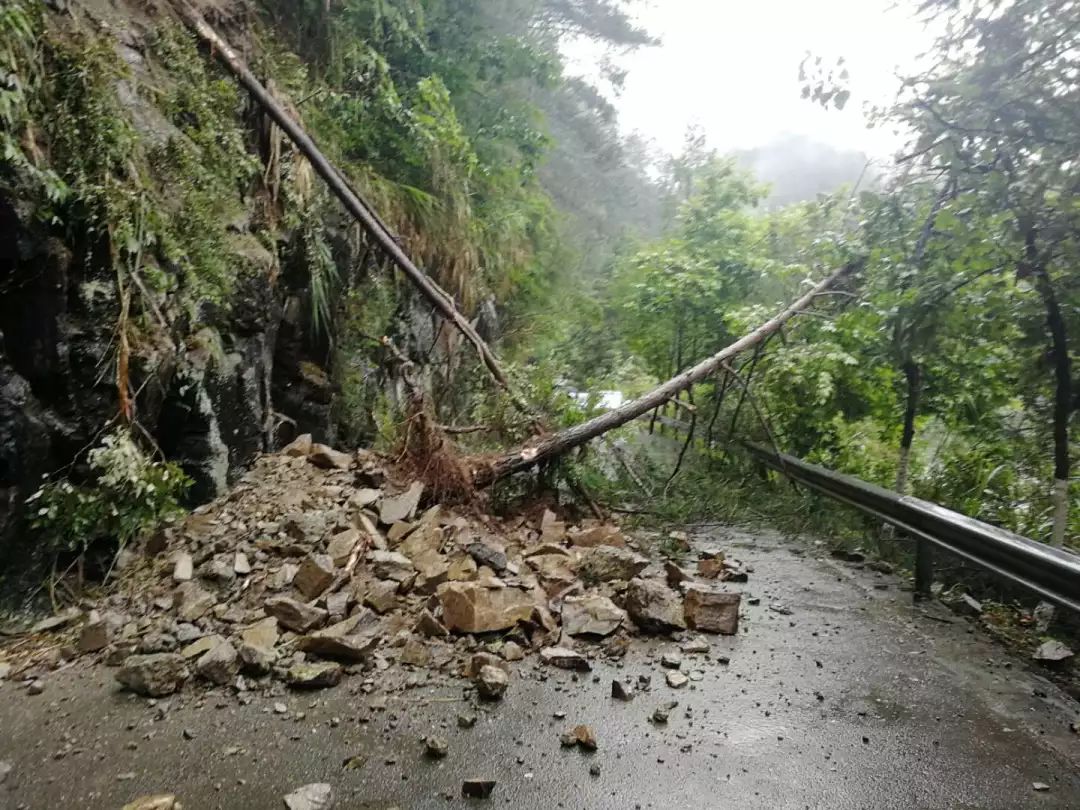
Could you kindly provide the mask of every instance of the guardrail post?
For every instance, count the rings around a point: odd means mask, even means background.
[[[916,601],[929,599],[932,595],[933,571],[933,551],[930,541],[917,537],[915,553],[915,582],[914,597]]]

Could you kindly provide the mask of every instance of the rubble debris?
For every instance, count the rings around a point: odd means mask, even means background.
[[[671,561],[665,561],[664,569],[668,587],[674,590],[679,590],[682,584],[693,579],[692,575]]]
[[[737,633],[738,627],[738,619],[741,594],[719,590],[716,586],[711,586],[695,584],[685,587],[684,612],[686,623],[689,628],[703,632],[730,635]]]
[[[430,638],[445,637],[449,635],[449,630],[426,608],[421,611],[413,630],[422,635]]]
[[[357,663],[368,660],[379,643],[379,637],[374,634],[359,634],[353,635],[333,633],[331,628],[301,637],[297,643],[298,649],[319,657],[347,663]]]
[[[612,547],[625,547],[627,543],[625,538],[617,527],[610,525],[602,525],[577,531],[571,531],[568,536],[572,546],[586,548],[592,548],[605,546]]]
[[[498,700],[502,698],[509,684],[509,675],[499,667],[488,664],[481,667],[475,678],[478,693],[484,700]]]
[[[560,668],[573,670],[581,672],[591,672],[591,664],[585,656],[571,649],[563,647],[548,647],[541,650],[541,659],[546,663]]]
[[[680,646],[680,650],[685,654],[699,654],[708,653],[711,648],[708,642],[702,638],[694,638],[683,642]]]
[[[324,783],[313,783],[301,787],[284,796],[284,803],[288,810],[329,810],[334,804],[335,796],[331,785]]]
[[[778,614],[787,616],[793,614],[793,611],[791,607],[783,603],[771,603],[769,606],[769,610]]]
[[[666,633],[686,629],[682,601],[678,594],[659,581],[636,578],[630,581],[625,598],[625,608],[636,625],[646,632]]]
[[[677,670],[682,668],[683,661],[681,655],[668,652],[670,653],[664,653],[661,658],[661,666],[664,668]]]
[[[463,781],[461,794],[465,798],[469,798],[486,799],[490,797],[496,785],[494,780],[478,778],[471,778]]]
[[[561,736],[561,744],[565,747],[571,747],[576,746],[587,751],[596,751],[598,746],[595,734],[591,727],[583,724],[575,727]]]
[[[625,620],[627,614],[607,597],[599,595],[567,597],[563,600],[562,619],[564,632],[572,636],[588,636],[605,637],[615,632]]]
[[[106,648],[112,640],[120,631],[125,621],[124,617],[107,611],[103,616],[95,610],[90,612],[81,630],[78,648],[80,653],[90,653],[97,652]]]
[[[174,653],[162,653],[150,655],[136,655],[128,657],[116,674],[116,680],[128,689],[142,695],[152,697],[162,697],[176,692],[189,678],[191,674],[183,657]]]
[[[477,721],[477,716],[474,714],[463,714],[457,716],[457,724],[459,728],[466,729],[474,727]]]
[[[308,433],[298,436],[291,442],[282,449],[281,453],[286,456],[295,457],[305,457],[310,454],[313,446],[313,439],[312,434]]]
[[[624,701],[629,701],[633,699],[634,695],[633,689],[618,679],[612,680],[611,687],[611,694],[612,698]]]

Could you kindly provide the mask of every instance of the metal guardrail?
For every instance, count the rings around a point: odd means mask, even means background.
[[[744,442],[744,447],[761,462],[791,479],[872,516],[916,538],[920,546],[928,542],[1036,593],[1048,600],[1080,613],[1080,555],[1047,545],[979,521],[930,502],[899,494],[852,477],[835,472],[759,445]],[[931,574],[929,553],[918,553],[916,563],[916,584],[923,583],[928,591]]]

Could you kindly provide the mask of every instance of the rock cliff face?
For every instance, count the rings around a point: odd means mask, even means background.
[[[260,452],[272,450],[303,432],[329,444],[338,440],[335,401],[340,391],[340,353],[328,338],[338,327],[314,329],[312,271],[300,255],[301,229],[279,186],[288,146],[272,142],[268,124],[195,47],[162,3],[86,2],[76,12],[51,6],[42,14],[44,49],[75,61],[92,38],[95,59],[115,60],[118,67],[95,89],[112,108],[106,119],[124,119],[133,170],[120,163],[120,193],[127,176],[164,224],[187,222],[196,203],[212,212],[182,232],[191,243],[206,234],[215,266],[228,280],[219,296],[203,294],[191,280],[191,252],[155,244],[138,253],[138,265],[119,278],[115,239],[49,216],[20,167],[0,161],[0,577],[30,566],[33,554],[22,503],[46,475],[65,469],[78,478],[85,451],[119,415],[122,389],[133,397],[132,415],[140,430],[195,480],[190,499],[201,503],[219,494]],[[380,268],[357,235],[341,223],[324,225],[340,282],[329,310],[332,321],[349,315],[342,302]],[[205,200],[200,189],[183,188],[191,158],[199,162],[227,137],[240,146],[235,158],[253,164],[241,184],[231,178],[220,184],[228,200]],[[432,316],[393,285],[389,315],[369,327],[372,334],[389,328],[406,351],[439,332]],[[370,411],[394,390],[375,362],[353,369],[352,408]],[[61,163],[72,144],[50,143],[48,126],[28,128],[40,142],[23,144],[45,163]],[[218,0],[211,9],[230,36],[243,38],[245,4]],[[174,40],[183,46],[184,71],[163,62],[162,52],[176,59]],[[196,120],[211,103],[227,112],[226,119]],[[189,154],[188,163],[167,164],[176,153]],[[197,126],[214,131],[204,145]],[[119,343],[128,344],[125,375]],[[201,63],[197,71],[187,71],[193,58]],[[365,438],[351,428],[349,441]]]

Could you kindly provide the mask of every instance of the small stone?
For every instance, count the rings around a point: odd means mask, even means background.
[[[365,606],[369,607],[378,614],[382,615],[393,610],[397,604],[398,583],[386,580],[378,580],[370,585],[365,594],[363,602]]]
[[[473,778],[462,781],[462,797],[469,798],[486,799],[490,797],[496,785],[496,781],[488,779]]]
[[[358,529],[351,528],[333,535],[327,547],[327,554],[331,559],[334,566],[341,567],[346,565],[354,549],[362,537]]]
[[[613,680],[611,686],[611,694],[612,698],[624,701],[629,701],[633,699],[634,693],[631,688],[619,680]]]
[[[497,700],[501,699],[509,684],[509,676],[503,669],[490,665],[484,665],[479,671],[475,680],[479,695],[486,700]]]
[[[546,663],[560,668],[573,670],[581,672],[591,672],[591,665],[587,658],[576,651],[563,647],[548,647],[541,650],[541,659]]]
[[[197,583],[193,581],[187,581],[178,586],[173,593],[173,605],[179,620],[185,622],[193,622],[205,615],[216,603],[214,596],[206,591]]]
[[[1046,792],[1050,790],[1050,786],[1048,784],[1040,782],[1033,782],[1032,785],[1033,790],[1037,792]]]
[[[475,542],[468,546],[465,550],[474,560],[478,566],[487,566],[497,573],[503,572],[506,568],[508,561],[505,552],[487,543]]]
[[[108,645],[116,633],[122,628],[123,622],[121,617],[107,614],[103,617],[95,611],[91,611],[87,621],[83,626],[80,635],[78,648],[80,652],[85,654],[100,651]]]
[[[336,570],[333,560],[327,554],[309,554],[304,558],[293,580],[293,585],[306,600],[316,599],[332,584],[336,576]]]
[[[689,681],[688,677],[677,671],[669,671],[666,675],[666,681],[669,686],[674,689],[679,689],[685,687]]]
[[[676,670],[681,669],[683,662],[681,655],[674,653],[663,653],[661,660],[661,666],[667,669],[672,669]]]
[[[447,757],[449,746],[448,741],[442,737],[432,735],[425,738],[425,753],[427,757],[435,759],[441,759]]]
[[[193,562],[191,554],[184,552],[180,552],[176,557],[172,577],[175,582],[180,583],[192,580],[194,575]]]
[[[284,802],[288,810],[327,810],[333,806],[335,797],[331,785],[324,783],[315,783],[306,785],[291,792],[284,797]]]
[[[30,682],[27,688],[27,694],[31,696],[37,696],[43,694],[45,687],[43,681],[36,679]]]
[[[605,637],[616,631],[626,619],[626,612],[616,606],[609,598],[598,595],[591,596],[567,597],[563,600],[562,618],[564,630],[570,636],[590,636]]]
[[[128,657],[116,675],[117,681],[130,690],[140,694],[152,697],[162,697],[176,692],[190,676],[190,672],[183,657],[174,653],[163,653],[151,655],[137,655]]]
[[[474,727],[477,721],[477,716],[474,714],[463,714],[457,716],[457,724],[459,728],[468,729]]]
[[[670,714],[679,704],[675,701],[671,701],[660,706],[655,709],[652,715],[652,720],[657,723],[664,724],[668,722]]]
[[[596,777],[600,776],[601,772],[601,766],[597,763],[592,763],[589,771],[591,776]]]
[[[140,797],[129,803],[124,805],[122,810],[182,810],[182,806],[174,794],[157,794],[153,795]]]
[[[5,781],[13,770],[13,765],[7,761],[0,761],[0,785],[4,784]]]
[[[596,751],[598,746],[594,731],[590,726],[584,725],[578,725],[571,732],[577,743],[580,748],[590,751]]]
[[[793,610],[788,605],[781,603],[771,603],[769,606],[769,610],[781,615],[793,615]]]
[[[588,549],[583,555],[577,573],[585,584],[595,584],[620,580],[628,581],[634,578],[648,566],[649,559],[626,549],[603,545]]]
[[[295,664],[286,672],[286,681],[290,686],[303,689],[316,689],[334,687],[341,681],[343,670],[340,664],[328,662],[318,662],[314,663],[304,662]]]
[[[636,625],[646,632],[667,633],[686,628],[682,600],[678,594],[663,583],[652,580],[636,578],[630,581],[626,594],[625,608]]]
[[[249,560],[246,554],[242,552],[236,552],[234,556],[233,569],[234,573],[239,576],[245,576],[251,573],[252,568]]]
[[[422,610],[414,627],[414,631],[426,637],[432,638],[437,637],[445,637],[450,634],[447,629],[428,609]]]
[[[401,553],[392,551],[374,550],[370,556],[372,570],[376,577],[385,580],[391,580],[398,583],[404,582],[415,575],[415,567],[410,559]]]
[[[180,654],[184,659],[189,661],[200,658],[215,647],[224,642],[223,636],[215,635],[204,636],[187,645],[180,650]]]
[[[432,654],[429,648],[418,638],[414,637],[410,637],[403,647],[399,659],[399,663],[415,666],[428,666],[432,660]]]
[[[513,641],[507,641],[501,649],[501,654],[504,659],[509,662],[514,662],[523,660],[525,656],[524,650],[520,645]]]
[[[710,644],[704,639],[696,638],[684,642],[680,647],[681,652],[685,654],[699,654],[708,653],[710,649]]]

